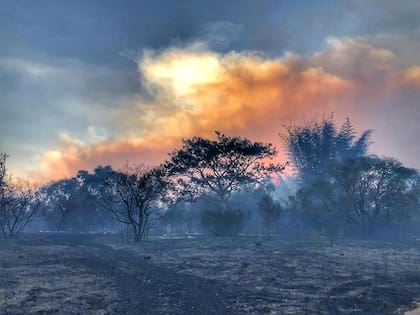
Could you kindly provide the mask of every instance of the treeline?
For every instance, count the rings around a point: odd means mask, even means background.
[[[383,236],[392,231],[392,237],[398,229],[404,237],[412,235],[419,226],[420,178],[417,170],[405,167],[395,159],[367,155],[372,131],[367,130],[358,138],[349,119],[338,129],[332,118],[318,122],[288,126],[282,136],[289,162],[284,164],[272,163],[278,152],[271,144],[251,141],[245,138],[227,136],[216,131],[215,141],[198,137],[183,141],[182,147],[170,153],[168,160],[156,167],[147,167],[141,164],[127,165],[119,170],[114,170],[109,166],[99,166],[91,173],[82,170],[73,178],[59,180],[38,188],[8,178],[6,167],[6,154],[0,156],[0,226],[2,238],[12,237],[20,232],[33,218],[42,223],[45,230],[77,232],[104,231],[114,232],[119,229],[127,233],[133,241],[145,240],[149,234],[202,233],[217,235],[236,235],[240,233],[261,233],[297,237],[307,236],[315,233],[322,234],[333,240],[340,236],[347,237],[372,237]],[[279,177],[287,166],[296,174]]]

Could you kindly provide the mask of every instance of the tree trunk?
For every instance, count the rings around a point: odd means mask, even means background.
[[[364,225],[364,236],[367,238],[372,238],[374,234],[375,227],[375,223],[373,219],[371,218],[367,218]]]
[[[134,235],[134,242],[137,243],[141,242],[142,241],[142,237],[141,233],[136,232],[138,233]]]
[[[132,227],[133,225],[133,237],[134,235],[133,241],[136,243],[141,242],[142,238],[142,236],[141,229],[137,226],[133,224]]]

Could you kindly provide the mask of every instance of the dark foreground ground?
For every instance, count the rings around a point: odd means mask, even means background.
[[[331,247],[318,242],[301,244],[268,239],[244,237],[232,238],[163,239],[149,241],[140,245],[124,245],[107,238],[83,236],[55,235],[32,235],[14,241],[0,242],[0,314],[171,314],[403,314],[406,310],[414,308],[416,301],[420,296],[420,245],[401,246],[372,243],[355,244],[347,243]]]

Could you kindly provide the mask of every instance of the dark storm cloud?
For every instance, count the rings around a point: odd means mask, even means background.
[[[317,50],[324,39],[331,35],[338,36],[361,35],[369,33],[387,33],[410,32],[419,27],[418,13],[420,6],[419,1],[381,1],[377,0],[365,1],[274,1],[165,1],[161,0],[145,1],[113,1],[109,0],[97,1],[54,1],[40,0],[38,1],[4,1],[0,13],[0,22],[7,34],[3,32],[1,40],[7,40],[15,45],[0,45],[2,53],[12,48],[16,54],[22,44],[38,52],[46,52],[50,55],[71,57],[96,63],[119,63],[118,52],[123,49],[164,48],[170,45],[174,41],[187,41],[203,32],[210,31],[216,36],[214,31],[227,32],[226,25],[241,26],[240,38],[230,38],[233,45],[224,49],[257,50],[278,54],[285,50],[304,52]],[[228,36],[236,35],[236,30]]]

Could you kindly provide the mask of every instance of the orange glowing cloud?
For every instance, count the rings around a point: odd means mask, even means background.
[[[56,150],[48,151],[39,157],[41,164],[41,170],[31,172],[32,177],[40,181],[56,180],[61,178],[74,176],[77,171],[81,169],[93,170],[97,165],[112,165],[118,168],[128,161],[144,163],[148,165],[153,165],[167,157],[167,148],[170,146],[163,141],[144,141],[140,139],[126,139],[108,140],[90,144],[86,144],[66,136],[60,140]]]
[[[402,85],[416,87],[420,87],[420,66],[412,66],[407,69],[400,74],[394,77],[393,83],[398,86],[398,85]]]
[[[152,105],[137,104],[142,114],[133,118],[132,124],[147,127],[146,135],[164,139],[171,135],[178,139],[182,137],[190,137],[196,135],[209,136],[217,129],[225,132],[252,136],[254,138],[273,140],[284,122],[290,121],[303,114],[310,117],[317,112],[329,112],[345,98],[350,98],[356,88],[355,84],[325,72],[322,68],[309,67],[297,70],[292,58],[270,60],[256,54],[243,54],[233,53],[222,55],[216,53],[191,50],[174,49],[155,55],[148,53],[140,63],[140,68],[147,86],[156,93],[154,98],[159,101]],[[213,67],[200,66],[199,59],[203,58],[204,63]]]
[[[228,134],[247,136],[254,140],[268,141],[280,146],[278,134],[284,124],[310,119],[335,112],[339,120],[348,115],[361,115],[361,109],[366,103],[359,105],[362,97],[372,101],[388,87],[375,87],[376,95],[368,96],[369,84],[373,76],[393,76],[397,58],[392,52],[356,42],[335,40],[329,43],[328,50],[306,58],[290,54],[278,59],[269,59],[257,53],[237,53],[219,54],[199,45],[183,48],[174,48],[159,52],[146,51],[137,63],[143,85],[147,87],[151,101],[134,100],[114,117],[114,124],[124,126],[125,132],[106,140],[86,144],[67,136],[62,139],[56,149],[45,153],[41,157],[43,179],[54,179],[75,174],[80,169],[92,169],[99,164],[110,164],[117,167],[127,161],[150,164],[156,164],[166,158],[166,154],[180,144],[180,139],[195,136],[212,137],[214,130],[220,130]],[[420,83],[419,67],[413,67],[404,72],[403,79]],[[371,61],[361,65],[364,69],[353,69],[351,65],[367,58]],[[286,158],[281,154],[280,162]]]

